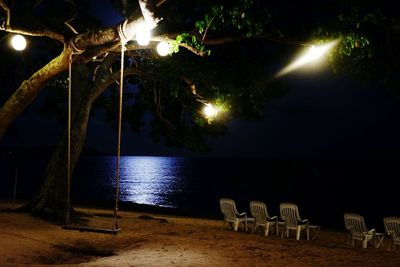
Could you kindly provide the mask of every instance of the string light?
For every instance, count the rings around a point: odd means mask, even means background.
[[[19,35],[14,35],[11,40],[11,44],[14,49],[18,51],[21,51],[25,49],[27,44],[26,40],[24,36],[17,34]]]
[[[210,103],[206,103],[204,108],[203,111],[204,114],[207,119],[211,120],[215,118],[218,114],[219,113],[219,109],[215,107]]]
[[[165,56],[169,54],[170,52],[170,47],[169,43],[165,42],[166,41],[162,41],[158,43],[156,48],[159,55],[161,56]]]

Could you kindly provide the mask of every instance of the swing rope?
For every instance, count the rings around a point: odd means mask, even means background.
[[[70,207],[71,209],[70,200],[70,192],[71,170],[71,119],[71,98],[72,76],[72,67],[71,69],[72,61],[72,54],[74,53],[70,53],[68,61],[69,62],[68,77],[68,108],[68,115],[67,136],[68,138],[67,143],[67,204],[66,225],[70,224]]]
[[[116,173],[116,190],[114,215],[114,219],[113,228],[114,230],[118,229],[118,208],[120,188],[120,159],[121,149],[122,115],[123,100],[124,72],[124,62],[125,46],[127,42],[133,38],[132,32],[128,31],[126,28],[128,21],[129,20],[125,20],[117,29],[121,44],[120,74],[119,91],[119,104],[118,121],[117,144],[117,150]]]
[[[132,32],[128,31],[126,28],[128,21],[129,20],[125,20],[117,29],[121,44],[120,74],[119,91],[119,106],[118,121],[117,144],[117,151],[116,174],[116,194],[115,199],[114,220],[113,229],[118,229],[118,205],[120,189],[120,165],[121,143],[122,121],[123,94],[124,62],[125,46],[127,42],[133,38]]]
[[[122,116],[123,94],[123,79],[124,61],[125,43],[121,38],[121,65],[120,70],[119,103],[118,123],[117,142],[117,151],[116,174],[116,194],[115,199],[114,220],[113,229],[118,229],[118,205],[119,195],[120,187],[119,189],[120,181],[120,165],[121,143],[122,121]]]
[[[68,105],[67,110],[68,108],[67,137],[67,209],[65,222],[68,226],[70,223],[70,212],[71,208],[70,199],[70,194],[71,188],[70,190],[71,180],[71,116],[72,104],[71,106],[72,100],[72,63],[74,54],[82,54],[85,50],[80,49],[75,46],[74,42],[72,38],[69,43],[71,48],[71,51],[68,58]]]
[[[124,65],[124,59],[125,45],[132,37],[126,29],[127,19],[117,28],[121,43],[121,59],[119,91],[119,104],[118,121],[117,144],[116,178],[115,208],[114,209],[114,220],[112,229],[98,228],[78,226],[70,226],[70,211],[71,207],[70,203],[71,165],[71,109],[72,67],[73,55],[82,53],[85,51],[77,48],[72,39],[71,38],[70,45],[72,50],[69,56],[69,68],[68,73],[69,77],[68,92],[68,119],[67,134],[68,138],[67,145],[67,203],[66,224],[65,229],[68,229],[84,231],[90,231],[115,234],[120,230],[118,227],[118,208],[120,185],[120,164],[121,144],[122,122],[123,89]]]

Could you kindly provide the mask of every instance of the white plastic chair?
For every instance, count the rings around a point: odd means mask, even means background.
[[[397,246],[400,246],[400,218],[396,217],[386,217],[383,219],[384,223],[385,231],[388,236],[390,241],[389,246],[389,251],[391,247],[391,244],[393,244],[394,250],[397,250]]]
[[[368,242],[373,241],[374,241],[374,245],[376,248],[376,231],[377,230],[373,229],[368,230],[365,224],[365,222],[363,216],[357,214],[351,213],[345,213],[344,216],[345,227],[350,233],[351,246],[355,247],[355,241],[358,240],[362,241],[362,244],[363,248],[367,248]]]
[[[258,201],[251,201],[250,204],[250,209],[252,217],[254,217],[255,221],[255,223],[252,232],[256,231],[259,227],[264,228],[264,232],[265,236],[268,236],[270,226],[272,225],[275,230],[277,236],[278,234],[278,217],[276,216],[271,217],[268,213],[266,204],[262,202]]]
[[[239,213],[237,210],[234,200],[227,198],[221,198],[220,201],[220,209],[224,216],[223,229],[224,229],[226,223],[232,223],[234,228],[234,231],[237,231],[240,223],[244,223],[245,229],[247,232],[248,228],[248,222],[250,221],[254,221],[254,218],[248,218],[246,212]]]
[[[311,239],[310,238],[309,220],[308,219],[304,219],[304,220],[300,217],[297,205],[290,203],[281,203],[280,206],[280,213],[281,219],[285,222],[284,226],[284,230],[282,232],[282,237],[283,239],[285,233],[288,238],[289,236],[289,231],[292,230],[296,232],[296,239],[300,241],[300,237],[301,231],[305,230],[307,235],[307,240]]]

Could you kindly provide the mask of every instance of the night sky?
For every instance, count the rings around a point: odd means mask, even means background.
[[[147,135],[144,129],[141,134],[135,134],[125,127],[122,139],[122,154],[129,155],[227,156],[244,157],[255,156],[278,159],[400,159],[400,123],[400,103],[385,92],[385,90],[374,85],[362,84],[351,79],[333,75],[326,65],[323,70],[313,73],[296,72],[280,78],[289,84],[289,92],[284,96],[266,105],[263,120],[258,122],[234,119],[229,126],[230,135],[216,139],[210,139],[213,151],[207,154],[192,153],[186,149],[167,148],[162,144],[156,144]],[[36,114],[36,110],[43,100],[40,96],[15,122],[13,127],[0,142],[0,146],[16,145],[20,146],[43,145],[55,145],[60,136],[62,127]],[[92,117],[88,127],[87,146],[103,152],[112,153],[116,150],[116,131],[102,120],[102,113],[97,110],[94,118]],[[112,25],[122,20],[107,6],[94,11],[98,18],[103,20],[106,26]],[[96,7],[106,6],[107,0],[96,1]]]

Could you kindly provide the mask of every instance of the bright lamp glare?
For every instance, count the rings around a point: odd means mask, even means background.
[[[170,47],[168,43],[163,41],[159,43],[158,42],[157,48],[156,46],[157,51],[160,56],[165,56],[169,54],[170,52]]]
[[[15,50],[20,51],[24,50],[26,47],[26,39],[21,35],[14,35],[11,41],[12,46]]]
[[[315,63],[321,59],[322,59],[324,55],[338,43],[338,40],[334,40],[334,41],[324,44],[316,46],[312,46],[305,51],[299,58],[290,64],[282,70],[276,75],[278,77],[286,74],[306,65],[313,63]]]
[[[150,27],[144,22],[139,24],[138,24],[135,29],[136,39],[139,45],[145,46],[149,44],[151,38],[151,34]]]
[[[211,103],[207,103],[203,110],[204,114],[207,119],[212,119],[216,117],[219,111],[219,109],[215,108]]]

